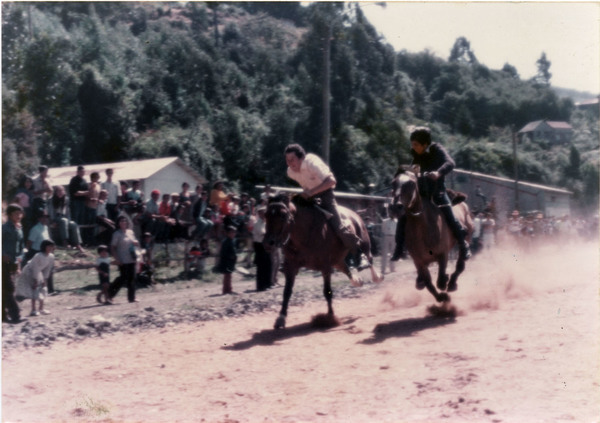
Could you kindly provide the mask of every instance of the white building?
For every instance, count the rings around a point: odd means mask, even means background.
[[[183,182],[189,183],[192,193],[197,184],[205,184],[207,180],[177,157],[162,158],[97,164],[85,164],[85,177],[89,182],[89,175],[93,172],[99,172],[101,182],[106,179],[106,169],[113,168],[113,182],[127,181],[130,186],[132,180],[141,180],[141,188],[145,195],[145,199],[149,199],[151,190],[157,189],[162,193],[181,192],[181,186]],[[57,168],[50,168],[48,173],[53,185],[68,185],[72,177],[76,175],[77,165]]]

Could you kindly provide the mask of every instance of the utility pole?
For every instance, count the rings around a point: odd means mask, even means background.
[[[519,210],[519,195],[518,174],[518,170],[517,147],[517,135],[515,131],[514,126],[511,126],[512,138],[513,153],[514,175],[514,183],[515,197],[514,202],[515,200],[514,210]]]
[[[331,39],[331,31],[332,33],[331,23],[325,23],[323,51],[323,78],[322,97],[323,117],[322,140],[322,158],[325,163],[329,165],[330,147],[330,61]]]

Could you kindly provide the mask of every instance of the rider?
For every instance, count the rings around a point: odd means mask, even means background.
[[[437,205],[458,243],[460,256],[466,260],[471,257],[471,253],[468,242],[465,240],[466,232],[454,215],[445,185],[445,176],[454,169],[455,163],[448,153],[440,144],[432,143],[430,129],[426,127],[416,127],[410,135],[411,151],[413,158],[412,165],[420,165],[420,169],[425,175],[425,186],[433,201]],[[401,258],[404,246],[404,225],[407,219],[399,219],[396,234],[396,247],[391,260],[396,261]]]
[[[299,184],[303,190],[301,196],[306,199],[320,199],[320,207],[331,213],[330,223],[337,235],[343,243],[345,247],[349,248],[353,256],[357,258],[358,270],[362,270],[371,266],[360,248],[361,239],[349,228],[343,225],[338,211],[333,189],[336,185],[336,179],[328,166],[316,154],[308,153],[298,144],[289,144],[285,150],[286,163],[288,166],[287,175]]]

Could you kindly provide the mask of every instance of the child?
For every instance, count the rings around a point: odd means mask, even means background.
[[[110,277],[110,269],[111,259],[109,256],[109,248],[105,245],[100,245],[97,249],[99,256],[96,262],[96,269],[98,273],[99,279],[99,283],[101,288],[101,292],[96,297],[98,303],[108,305],[112,304],[109,293]],[[104,296],[104,303],[102,300],[102,296]]]
[[[32,305],[30,316],[37,316],[41,314],[47,315],[51,312],[44,308],[44,299],[48,296],[47,281],[51,273],[54,263],[54,257],[55,243],[51,240],[44,240],[41,244],[39,252],[35,254],[23,269],[18,285],[18,295],[31,299]],[[36,300],[39,304],[39,309],[36,311]]]
[[[222,294],[232,294],[232,274],[235,269],[235,265],[237,260],[237,254],[235,248],[235,244],[234,240],[237,230],[234,226],[228,226],[226,229],[226,238],[222,241],[219,257],[219,261],[215,269],[216,273],[223,273],[223,289]]]

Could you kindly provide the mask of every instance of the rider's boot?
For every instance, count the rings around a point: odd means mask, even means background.
[[[450,206],[442,206],[438,207],[444,216],[447,223],[455,238],[456,238],[459,250],[459,256],[465,260],[468,260],[472,255],[469,244],[466,240],[466,231],[458,221],[455,217],[453,212]]]

